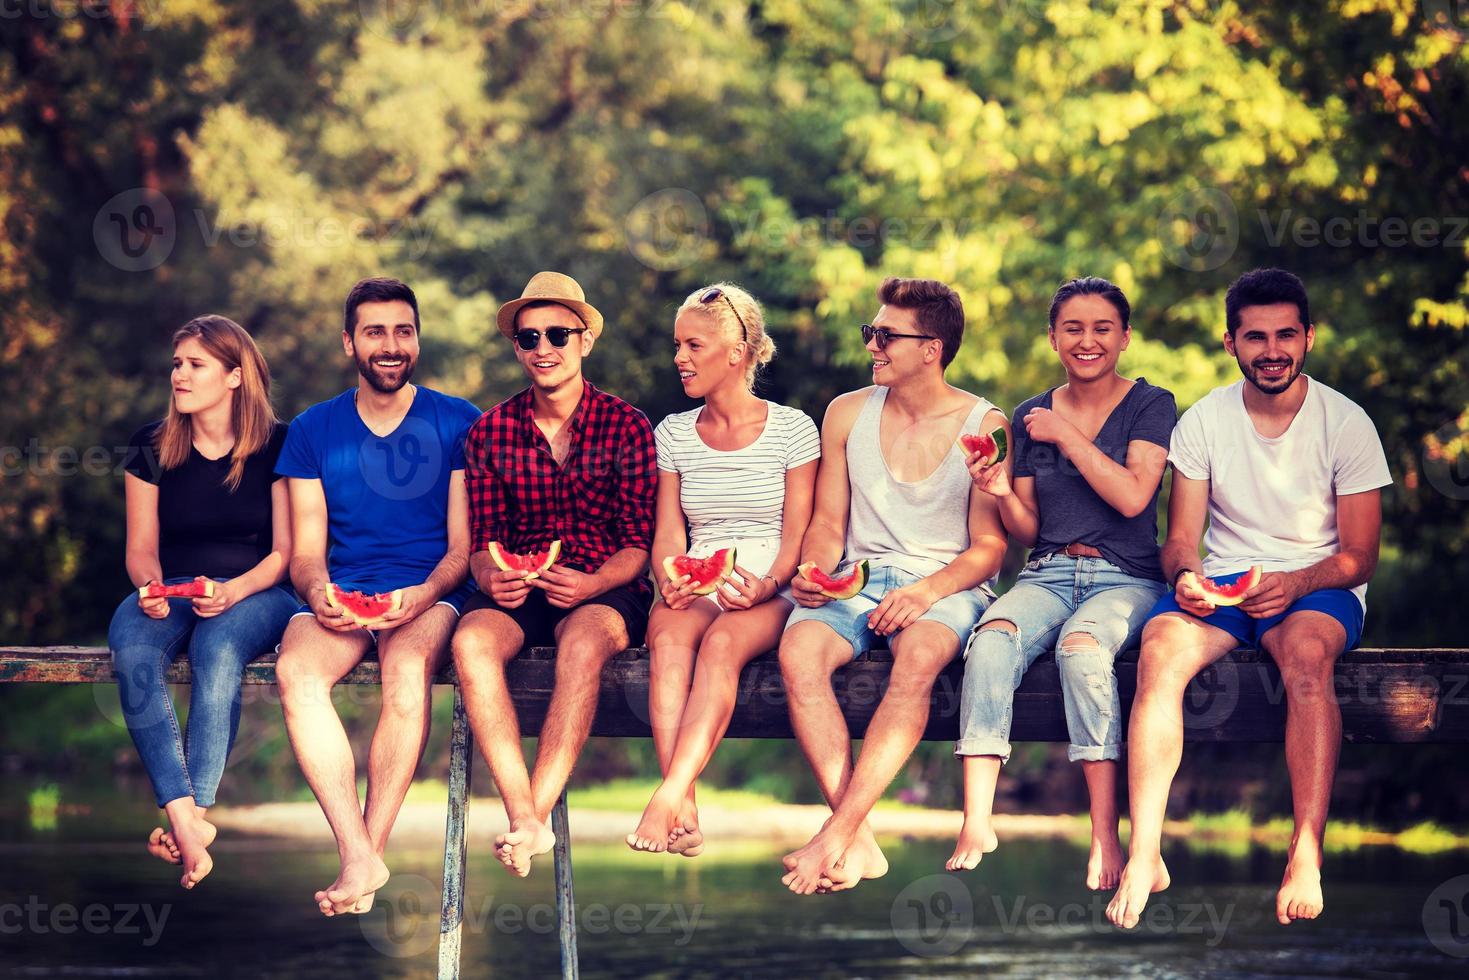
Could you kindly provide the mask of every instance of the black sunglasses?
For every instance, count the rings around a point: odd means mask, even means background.
[[[861,324],[861,331],[864,344],[871,342],[875,337],[878,350],[885,350],[891,339],[939,339],[930,335],[924,335],[901,333],[897,333],[885,327],[874,327],[869,324]]]
[[[554,348],[564,348],[567,344],[571,335],[584,333],[586,328],[549,327],[545,331],[545,337]],[[538,349],[542,331],[535,329],[522,329],[515,331],[514,340],[521,350],[528,352]]]
[[[748,341],[748,330],[742,317],[729,296],[719,287],[712,287],[703,294],[698,301],[702,304],[710,304],[722,297],[726,300],[731,310],[736,316],[741,325],[743,341]]]

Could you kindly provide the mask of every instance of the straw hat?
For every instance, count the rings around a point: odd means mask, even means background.
[[[516,313],[525,305],[536,302],[555,302],[572,310],[581,319],[594,339],[600,335],[603,325],[602,313],[586,302],[583,288],[570,276],[551,271],[542,271],[533,276],[524,289],[521,297],[501,306],[497,315],[497,326],[501,333],[510,338],[514,337]]]

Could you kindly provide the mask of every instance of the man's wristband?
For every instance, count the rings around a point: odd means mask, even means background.
[[[1171,584],[1176,591],[1179,581],[1183,575],[1195,571],[1190,568],[1183,568],[1176,573]]]

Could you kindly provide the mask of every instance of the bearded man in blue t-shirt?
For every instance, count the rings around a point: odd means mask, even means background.
[[[383,859],[387,840],[427,741],[432,678],[444,660],[461,607],[476,587],[467,581],[469,537],[463,442],[479,412],[472,403],[410,383],[419,352],[419,314],[411,288],[393,279],[373,278],[357,282],[346,299],[342,344],[360,374],[356,387],[306,410],[292,422],[275,471],[288,479],[295,546],[290,571],[296,590],[306,601],[291,621],[282,640],[277,675],[288,732],[299,763],[336,837],[342,867],[337,880],[314,896],[323,915],[366,911],[390,874]],[[370,750],[365,806],[357,796],[355,759],[329,690],[375,647],[381,664],[382,710]],[[329,587],[372,594],[396,593],[398,605],[366,629],[328,598]]]

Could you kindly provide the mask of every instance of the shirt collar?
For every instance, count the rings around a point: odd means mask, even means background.
[[[601,394],[590,382],[583,378],[583,392],[577,407],[569,421],[573,431],[579,433],[584,431],[590,403]],[[519,394],[524,399],[520,409],[520,414],[524,431],[529,435],[535,431],[533,412],[534,399],[532,389],[528,387]]]

